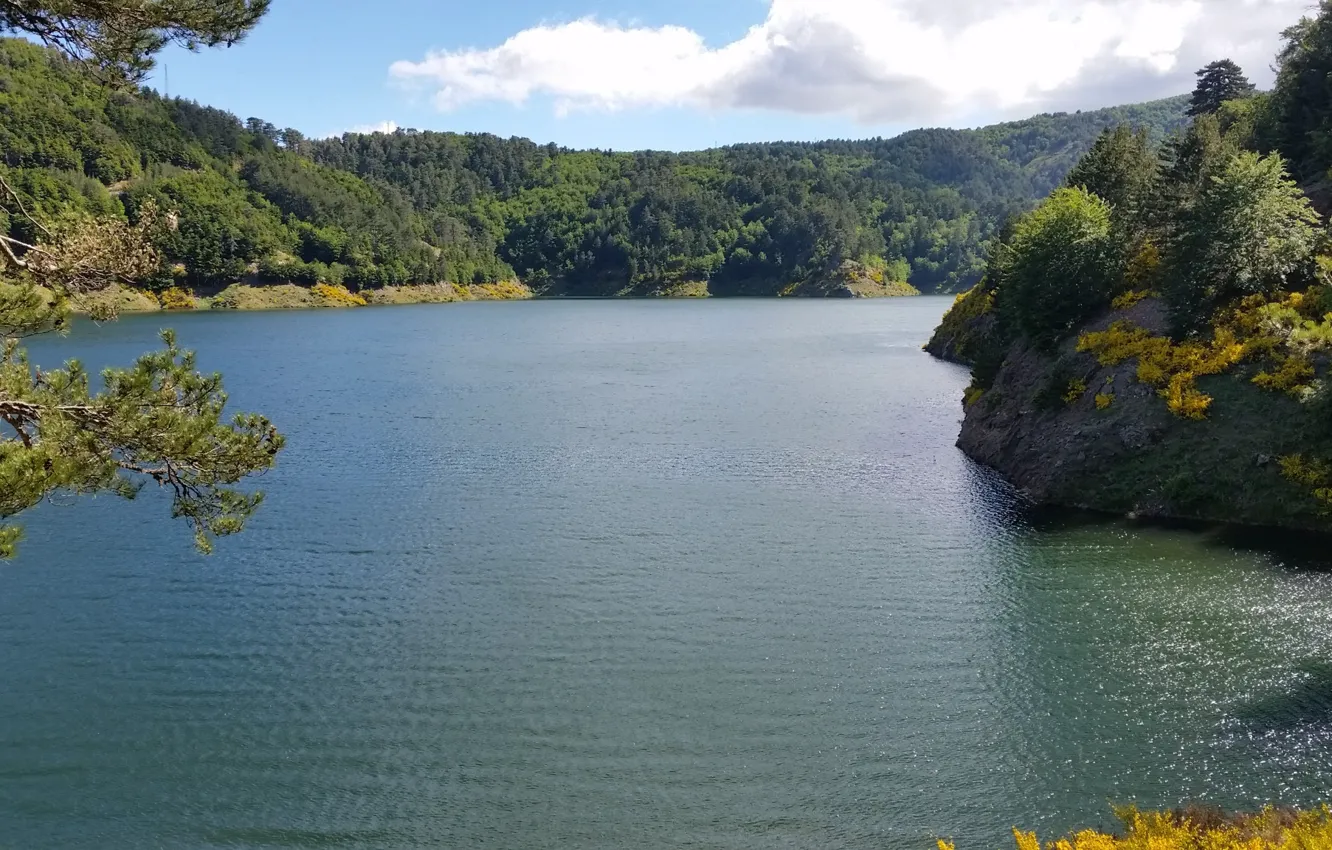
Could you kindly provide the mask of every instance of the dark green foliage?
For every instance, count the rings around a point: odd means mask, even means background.
[[[1240,66],[1227,58],[1212,63],[1197,72],[1198,82],[1190,101],[1188,116],[1210,115],[1217,113],[1225,102],[1246,98],[1254,93],[1255,87],[1244,74]]]
[[[276,209],[221,173],[207,170],[194,172],[178,172],[134,186],[127,199],[131,216],[146,199],[154,199],[160,208],[175,211],[178,217],[178,227],[163,234],[157,245],[169,261],[183,264],[187,283],[204,287],[222,287],[239,279],[247,273],[249,265],[285,245],[288,237]]]
[[[76,362],[56,371],[34,370],[11,339],[0,353],[0,417],[14,434],[0,441],[0,520],[30,508],[55,490],[87,494],[106,491],[132,499],[147,480],[154,482],[173,493],[173,516],[191,522],[200,549],[209,550],[212,538],[237,533],[262,501],[262,494],[244,494],[231,487],[253,472],[271,467],[284,441],[268,421],[257,416],[222,417],[226,399],[219,376],[198,374],[192,353],[181,351],[167,332],[165,350],[144,356],[132,368],[107,370],[102,377],[107,390],[94,395],[88,373]],[[15,527],[0,527],[0,558],[12,557],[19,534]],[[0,297],[0,312],[12,305]]]
[[[477,257],[493,251],[525,281],[548,291],[584,294],[645,293],[682,280],[706,280],[715,294],[774,294],[853,259],[905,262],[911,283],[924,290],[955,291],[973,284],[983,272],[986,247],[1000,222],[1054,187],[1103,129],[1124,122],[1144,126],[1157,137],[1181,123],[1183,98],[1140,106],[1074,115],[1047,115],[977,131],[919,130],[885,141],[754,144],[687,154],[578,152],[489,136],[403,131],[303,143],[315,161],[399,186],[422,215],[444,225],[427,227],[446,255]]]
[[[1000,308],[1004,320],[1039,347],[1049,349],[1107,306],[1123,282],[1124,262],[1123,245],[1114,238],[1109,204],[1080,188],[1062,188],[1016,225],[1011,244],[1004,248],[1000,261]]]
[[[1275,142],[1299,178],[1320,179],[1332,164],[1332,0],[1320,0],[1317,16],[1305,18],[1282,33],[1286,43],[1278,58],[1278,76],[1271,99],[1272,127]]]
[[[1104,133],[1073,169],[1066,181],[1066,186],[1082,188],[1110,204],[1116,225],[1128,235],[1137,235],[1147,224],[1152,189],[1156,183],[1159,164],[1155,149],[1146,133],[1121,125]]]
[[[0,32],[20,31],[36,37],[70,57],[87,61],[101,71],[107,83],[141,79],[153,66],[153,55],[171,42],[193,49],[199,46],[232,45],[241,40],[267,11],[270,0],[53,0],[0,0]]]
[[[244,250],[226,244],[254,204],[238,203],[226,179],[214,171],[165,173],[176,166],[197,166],[204,161],[149,98],[122,97],[92,85],[65,61],[24,42],[5,40],[0,47],[0,147],[7,158],[0,166],[0,494],[0,520],[7,520],[59,492],[87,494],[106,492],[132,499],[149,481],[172,494],[172,516],[191,522],[199,549],[209,551],[214,538],[239,532],[263,498],[234,488],[248,475],[271,468],[285,440],[263,416],[242,414],[223,418],[227,401],[220,376],[198,373],[193,354],[179,349],[171,332],[163,332],[164,350],[141,357],[131,368],[105,370],[100,393],[77,361],[55,370],[35,368],[19,345],[20,337],[66,329],[73,297],[84,298],[95,318],[114,318],[114,307],[96,299],[114,285],[162,276],[164,268],[154,240],[203,256],[202,239],[219,236],[224,244],[208,259],[219,268],[241,255],[263,251],[262,222],[243,235],[257,244]],[[243,36],[265,10],[268,0],[224,0],[0,2],[0,31],[22,30],[115,74],[133,76],[151,66],[151,55],[170,40],[188,45],[231,43]],[[124,184],[151,168],[157,170],[131,201],[132,224],[104,184]],[[23,531],[15,525],[0,525],[0,558],[12,558]],[[193,273],[221,273],[199,260]],[[166,216],[160,210],[163,199],[175,202]]]

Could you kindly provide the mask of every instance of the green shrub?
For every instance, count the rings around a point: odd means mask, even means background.
[[[1004,260],[1000,305],[1013,327],[1039,347],[1049,350],[1110,303],[1123,281],[1123,251],[1112,235],[1111,212],[1108,203],[1080,188],[1063,188],[1018,222]]]

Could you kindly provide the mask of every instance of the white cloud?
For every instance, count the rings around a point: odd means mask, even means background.
[[[1191,90],[1194,69],[1224,55],[1241,63],[1261,83],[1271,78],[1268,68],[1278,46],[1278,33],[1308,8],[1308,0],[772,0],[765,20],[728,45],[709,46],[699,34],[680,26],[628,27],[590,18],[522,30],[497,47],[433,52],[420,61],[395,61],[390,70],[396,80],[431,91],[436,105],[445,111],[480,102],[500,101],[518,105],[540,96],[550,98],[558,115],[581,110],[614,111],[646,107],[680,106],[711,110],[758,108],[810,114],[843,114],[866,123],[948,120],[979,114],[1013,114],[1038,108],[1092,107]]]

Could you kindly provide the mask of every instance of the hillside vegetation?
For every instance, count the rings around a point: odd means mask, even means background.
[[[1002,222],[1054,188],[1105,127],[1129,122],[1158,139],[1183,121],[1184,98],[1082,114],[1047,115],[973,131],[920,130],[887,140],[745,145],[695,153],[573,151],[516,138],[413,131],[312,140],[295,131],[149,91],[108,90],[80,66],[24,40],[0,40],[0,174],[39,220],[84,213],[137,221],[146,202],[170,213],[172,226],[158,229],[155,240],[164,264],[137,284],[153,291],[216,292],[236,283],[344,286],[352,292],[404,285],[483,284],[521,280],[539,293],[588,295],[706,293],[717,295],[894,294],[963,289],[979,279],[987,246]],[[0,219],[0,232],[32,244],[31,222],[22,216]]]
[[[1037,501],[1143,514],[1332,530],[1332,391],[1326,379],[1332,354],[1332,246],[1322,214],[1332,156],[1332,105],[1325,86],[1332,72],[1332,2],[1324,0],[1317,14],[1286,31],[1275,91],[1257,95],[1232,62],[1220,61],[1201,71],[1189,127],[1161,146],[1123,127],[1105,133],[1050,198],[1008,228],[992,256],[984,282],[959,299],[927,348],[936,354],[974,366],[960,445],[973,457],[1002,471]]]

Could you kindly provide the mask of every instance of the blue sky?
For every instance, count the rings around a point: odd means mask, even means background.
[[[1279,30],[1299,18],[1305,0],[1207,0],[1206,16],[1200,0],[582,0],[275,0],[270,13],[242,46],[193,54],[170,48],[150,84],[162,90],[169,70],[171,93],[318,136],[382,125],[524,136],[574,147],[688,149],[745,141],[891,135],[916,126],[969,126],[1056,109],[1094,108],[1188,91],[1196,68],[1220,56],[1232,56],[1264,84]]]

